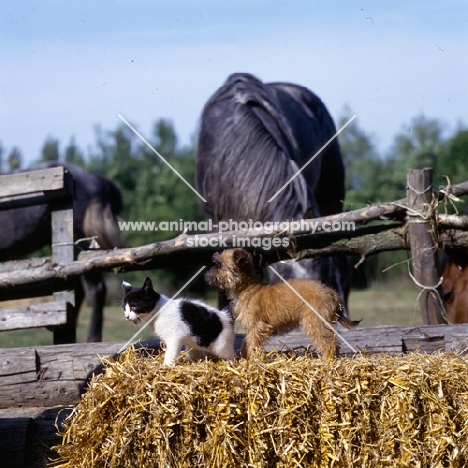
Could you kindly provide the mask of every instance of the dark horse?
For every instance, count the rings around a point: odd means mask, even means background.
[[[336,138],[269,204],[269,199],[315,155],[325,143],[335,135],[336,129],[331,117],[322,101],[307,88],[289,83],[271,83],[265,84],[250,74],[237,73],[230,76],[205,105],[201,117],[196,156],[196,188],[208,202],[201,205],[205,215],[216,223],[221,220],[281,221],[329,215],[342,211],[345,188],[344,167]],[[349,267],[345,258],[331,257],[318,260],[306,259],[296,262],[283,262],[276,265],[277,271],[286,278],[301,277],[320,279],[338,292],[346,303],[349,290]]]
[[[87,171],[80,167],[71,164],[50,162],[36,166],[30,169],[36,169],[59,166],[63,166],[73,175],[75,187],[75,195],[73,203],[74,241],[95,236],[100,248],[109,249],[123,245],[117,223],[117,218],[122,209],[122,200],[120,191],[109,179]],[[51,213],[48,204],[0,211],[0,261],[14,260],[29,254],[51,242]],[[106,293],[106,287],[101,273],[84,274],[89,299],[92,310],[91,321],[88,336],[88,342],[95,342],[102,341],[103,310]],[[78,280],[76,284],[75,297],[75,310],[78,312],[84,298],[84,291],[82,283]],[[78,249],[85,249],[89,248],[90,241],[85,241],[78,244]],[[74,322],[70,326],[76,327],[77,313],[74,318]]]
[[[468,248],[458,249],[450,250],[442,255],[442,273],[443,279],[441,288],[445,307],[448,319],[450,323],[468,323]],[[466,210],[465,215],[468,215],[468,210]]]

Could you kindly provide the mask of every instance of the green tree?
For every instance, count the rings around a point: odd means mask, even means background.
[[[456,184],[468,180],[468,130],[460,128],[456,132],[454,136],[449,139],[444,146],[444,148],[439,157],[438,162],[438,170],[436,176],[436,183],[440,186],[444,186],[448,184]],[[458,211],[464,211],[468,206],[468,201],[465,196],[463,202],[457,203],[456,207]],[[456,211],[451,205],[447,205],[449,211]]]
[[[84,167],[85,165],[85,159],[82,153],[79,149],[75,142],[73,137],[68,145],[65,149],[65,153],[64,160],[65,162],[73,164]]]
[[[48,161],[60,161],[59,144],[58,140],[51,137],[48,137],[44,143],[42,148],[41,155],[41,161],[47,162]]]
[[[21,152],[18,147],[13,147],[11,151],[9,152],[8,159],[7,157],[9,171],[14,171],[20,169],[22,165],[22,156]]]
[[[373,141],[373,137],[360,128],[358,124],[354,122],[341,133],[338,138],[346,172],[346,209],[356,209],[371,203],[381,201],[379,179],[381,166],[381,162]],[[353,113],[347,108],[344,115],[339,120],[339,127],[341,127],[348,121]]]
[[[385,159],[382,169],[381,188],[387,195],[387,201],[402,198],[406,196],[406,174],[408,169],[414,168],[432,167],[437,173],[438,169],[438,162],[444,150],[444,127],[442,123],[435,119],[429,119],[422,115],[412,119],[409,125],[404,126],[404,130],[395,136],[394,144],[389,154]]]
[[[97,146],[91,157],[87,167],[112,179],[121,190],[124,203],[123,219],[127,221],[143,221],[159,223],[163,221],[198,221],[203,219],[196,195],[192,191],[179,177],[176,173],[163,162],[157,154],[142,141],[126,126],[121,126],[114,131],[104,132],[101,128],[96,128]],[[148,140],[154,149],[180,174],[191,184],[194,185],[194,148],[178,148],[175,130],[168,120],[160,120],[155,123],[151,136]],[[125,232],[127,241],[130,246],[138,246],[175,237],[181,231],[144,231]],[[172,291],[184,283],[194,271],[190,270],[155,271],[150,273],[159,285],[164,284],[167,291]],[[144,274],[133,273],[130,277],[130,281],[134,280],[136,284],[143,283]],[[198,283],[194,282],[192,286],[201,291],[205,287],[202,278]]]

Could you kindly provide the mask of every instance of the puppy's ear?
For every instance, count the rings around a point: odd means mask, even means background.
[[[252,258],[251,254],[247,251],[243,249],[235,249],[232,257],[234,264],[239,267],[246,266],[250,264],[252,264]]]
[[[219,263],[220,259],[219,260],[220,255],[219,252],[215,252],[212,256],[212,259],[213,263]]]

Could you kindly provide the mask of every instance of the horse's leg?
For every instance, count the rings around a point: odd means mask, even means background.
[[[75,306],[76,316],[78,319],[79,312],[85,296],[85,291],[80,277],[76,277],[75,288]]]
[[[347,318],[350,317],[348,305],[348,301],[351,285],[352,270],[349,258],[344,255],[339,255],[331,258],[334,262],[334,274],[336,281],[336,290],[344,302],[344,308],[342,315]]]
[[[92,310],[87,341],[90,342],[102,342],[103,314],[103,310],[106,294],[106,288],[102,273],[95,273],[93,274],[86,274],[85,279],[87,287],[88,297],[91,309]]]
[[[347,257],[342,255],[325,258],[318,259],[321,265],[322,281],[336,291],[342,299],[344,308],[341,313],[345,318],[349,318],[348,300],[351,282],[351,269],[349,261]]]

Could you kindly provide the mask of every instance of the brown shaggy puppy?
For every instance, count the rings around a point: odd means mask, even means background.
[[[205,278],[210,285],[225,291],[231,303],[231,308],[234,318],[239,320],[248,333],[242,350],[243,356],[250,356],[256,348],[261,348],[265,341],[272,335],[279,332],[287,332],[300,325],[310,338],[319,353],[328,357],[335,356],[339,350],[333,327],[337,320],[348,329],[356,326],[358,322],[351,321],[338,314],[342,307],[340,298],[334,290],[317,281],[302,279],[292,279],[285,283],[270,285],[265,283],[255,270],[251,254],[244,249],[236,248],[213,254],[214,266],[206,273]]]

